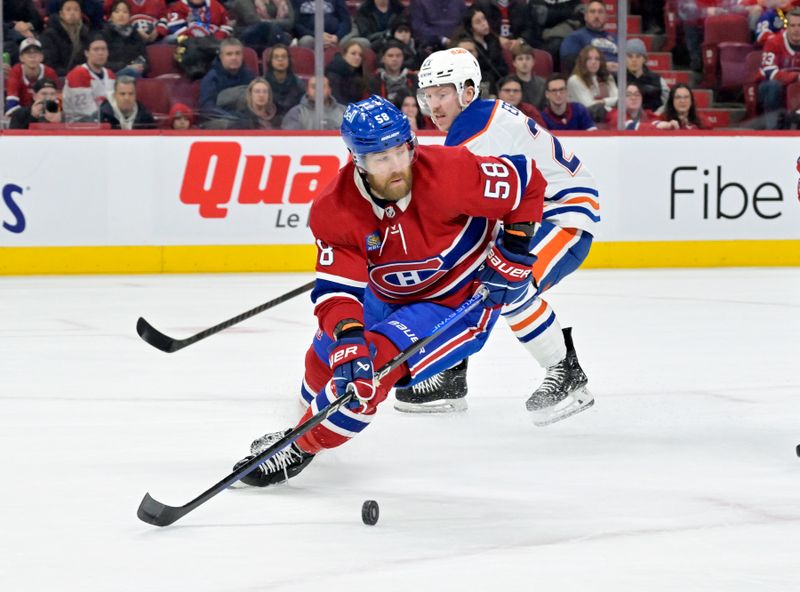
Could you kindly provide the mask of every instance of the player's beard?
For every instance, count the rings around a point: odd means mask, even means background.
[[[391,201],[397,201],[408,195],[411,189],[412,181],[412,171],[410,166],[403,171],[391,175],[382,182],[368,173],[367,180],[372,191],[379,197]]]

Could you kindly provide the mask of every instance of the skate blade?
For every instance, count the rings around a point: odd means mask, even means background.
[[[467,402],[463,397],[458,399],[451,399],[425,403],[414,404],[395,400],[394,405],[394,409],[402,413],[417,414],[437,414],[462,412],[466,411],[468,407]]]
[[[558,422],[568,418],[589,408],[594,405],[594,399],[591,393],[584,386],[571,393],[562,401],[552,407],[541,410],[530,412],[533,418],[534,425],[541,427],[547,426]]]

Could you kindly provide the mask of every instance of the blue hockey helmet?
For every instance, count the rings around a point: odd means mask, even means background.
[[[363,156],[370,153],[381,152],[405,144],[412,150],[416,144],[416,139],[406,115],[385,98],[373,94],[370,98],[354,103],[349,104],[344,115],[341,127],[341,135],[356,164],[363,168]]]

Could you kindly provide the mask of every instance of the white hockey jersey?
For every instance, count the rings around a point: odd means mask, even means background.
[[[543,219],[560,227],[578,229],[594,234],[596,223],[600,221],[599,194],[595,180],[581,160],[562,145],[561,141],[512,106],[500,100],[476,100],[457,117],[448,133],[445,144],[449,146],[464,145],[472,152],[478,155],[491,156],[520,154],[533,159],[547,182]]]

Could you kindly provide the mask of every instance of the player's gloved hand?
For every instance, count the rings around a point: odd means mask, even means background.
[[[485,287],[490,291],[484,303],[486,307],[493,308],[513,303],[525,296],[528,287],[532,280],[532,267],[537,257],[526,250],[527,242],[515,250],[524,252],[513,252],[510,248],[506,247],[507,237],[499,236],[490,251],[482,268],[479,273],[478,278]]]
[[[371,355],[362,329],[344,331],[328,349],[329,357],[329,365],[333,372],[332,379],[336,394],[340,397],[345,394],[348,386],[352,384],[360,405],[364,406],[375,396],[374,373]]]

